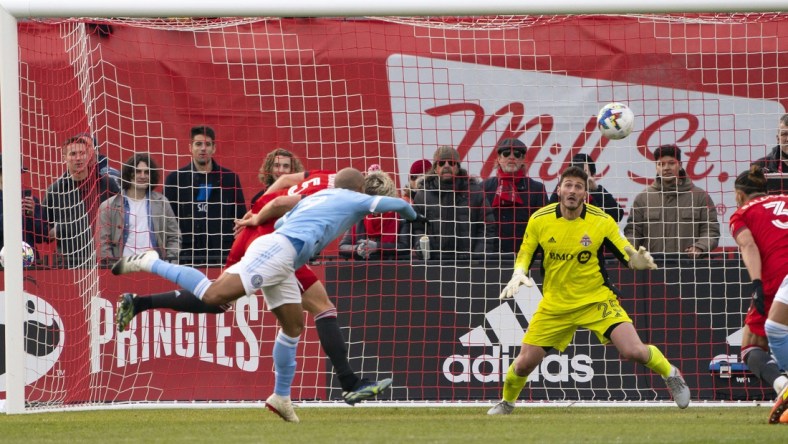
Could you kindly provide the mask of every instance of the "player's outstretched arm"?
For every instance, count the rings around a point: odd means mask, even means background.
[[[628,264],[629,268],[637,270],[655,270],[659,267],[654,262],[652,257],[648,251],[642,246],[640,246],[637,252],[631,246],[627,245],[624,249],[629,258]]]
[[[509,282],[501,293],[500,295],[500,299],[505,299],[512,298],[519,290],[520,286],[524,285],[531,288],[534,284],[533,280],[529,277],[526,274],[522,269],[516,268],[513,273],[511,278]]]
[[[375,201],[371,207],[370,213],[384,213],[394,211],[402,215],[404,219],[410,222],[418,222],[425,223],[429,221],[422,215],[415,211],[411,204],[400,198],[384,196],[374,196]]]
[[[304,180],[305,176],[304,172],[294,173],[286,174],[281,176],[266,190],[264,194],[269,194],[276,191],[288,188],[292,186],[300,184]]]
[[[263,224],[267,221],[281,217],[296,205],[300,201],[303,196],[296,194],[297,195],[281,196],[277,197],[269,202],[256,214],[251,217],[238,220],[236,220],[236,224],[243,227],[248,226],[255,226]]]

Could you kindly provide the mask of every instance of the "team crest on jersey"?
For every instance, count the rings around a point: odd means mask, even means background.
[[[592,243],[592,242],[589,236],[587,234],[585,235],[584,235],[580,242],[584,247],[587,247],[591,245]]]
[[[592,255],[592,253],[588,251],[582,251],[577,255],[577,259],[580,264],[585,264],[591,259]]]
[[[263,284],[263,278],[261,275],[257,274],[253,276],[252,275],[251,282],[253,287],[256,288],[261,288]]]

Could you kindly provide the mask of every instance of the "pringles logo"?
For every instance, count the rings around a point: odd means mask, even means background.
[[[63,321],[54,307],[40,297],[23,292],[25,307],[24,332],[24,355],[26,371],[25,384],[29,385],[49,373],[58,362],[65,343],[65,331]],[[5,302],[5,297],[13,297],[4,291],[0,293],[0,343],[4,352],[5,348],[6,325]],[[0,354],[0,391],[6,391],[6,353]]]

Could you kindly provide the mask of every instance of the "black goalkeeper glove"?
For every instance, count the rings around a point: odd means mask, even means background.
[[[762,315],[766,315],[763,287],[761,279],[757,279],[752,281],[751,288],[751,305]]]
[[[414,220],[410,221],[416,223],[421,223],[428,224],[430,221],[423,215],[417,212],[417,216]]]

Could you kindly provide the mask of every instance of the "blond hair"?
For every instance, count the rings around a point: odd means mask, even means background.
[[[364,192],[369,195],[397,197],[397,192],[395,184],[389,174],[382,171],[374,171],[374,172],[367,174],[364,180]]]

